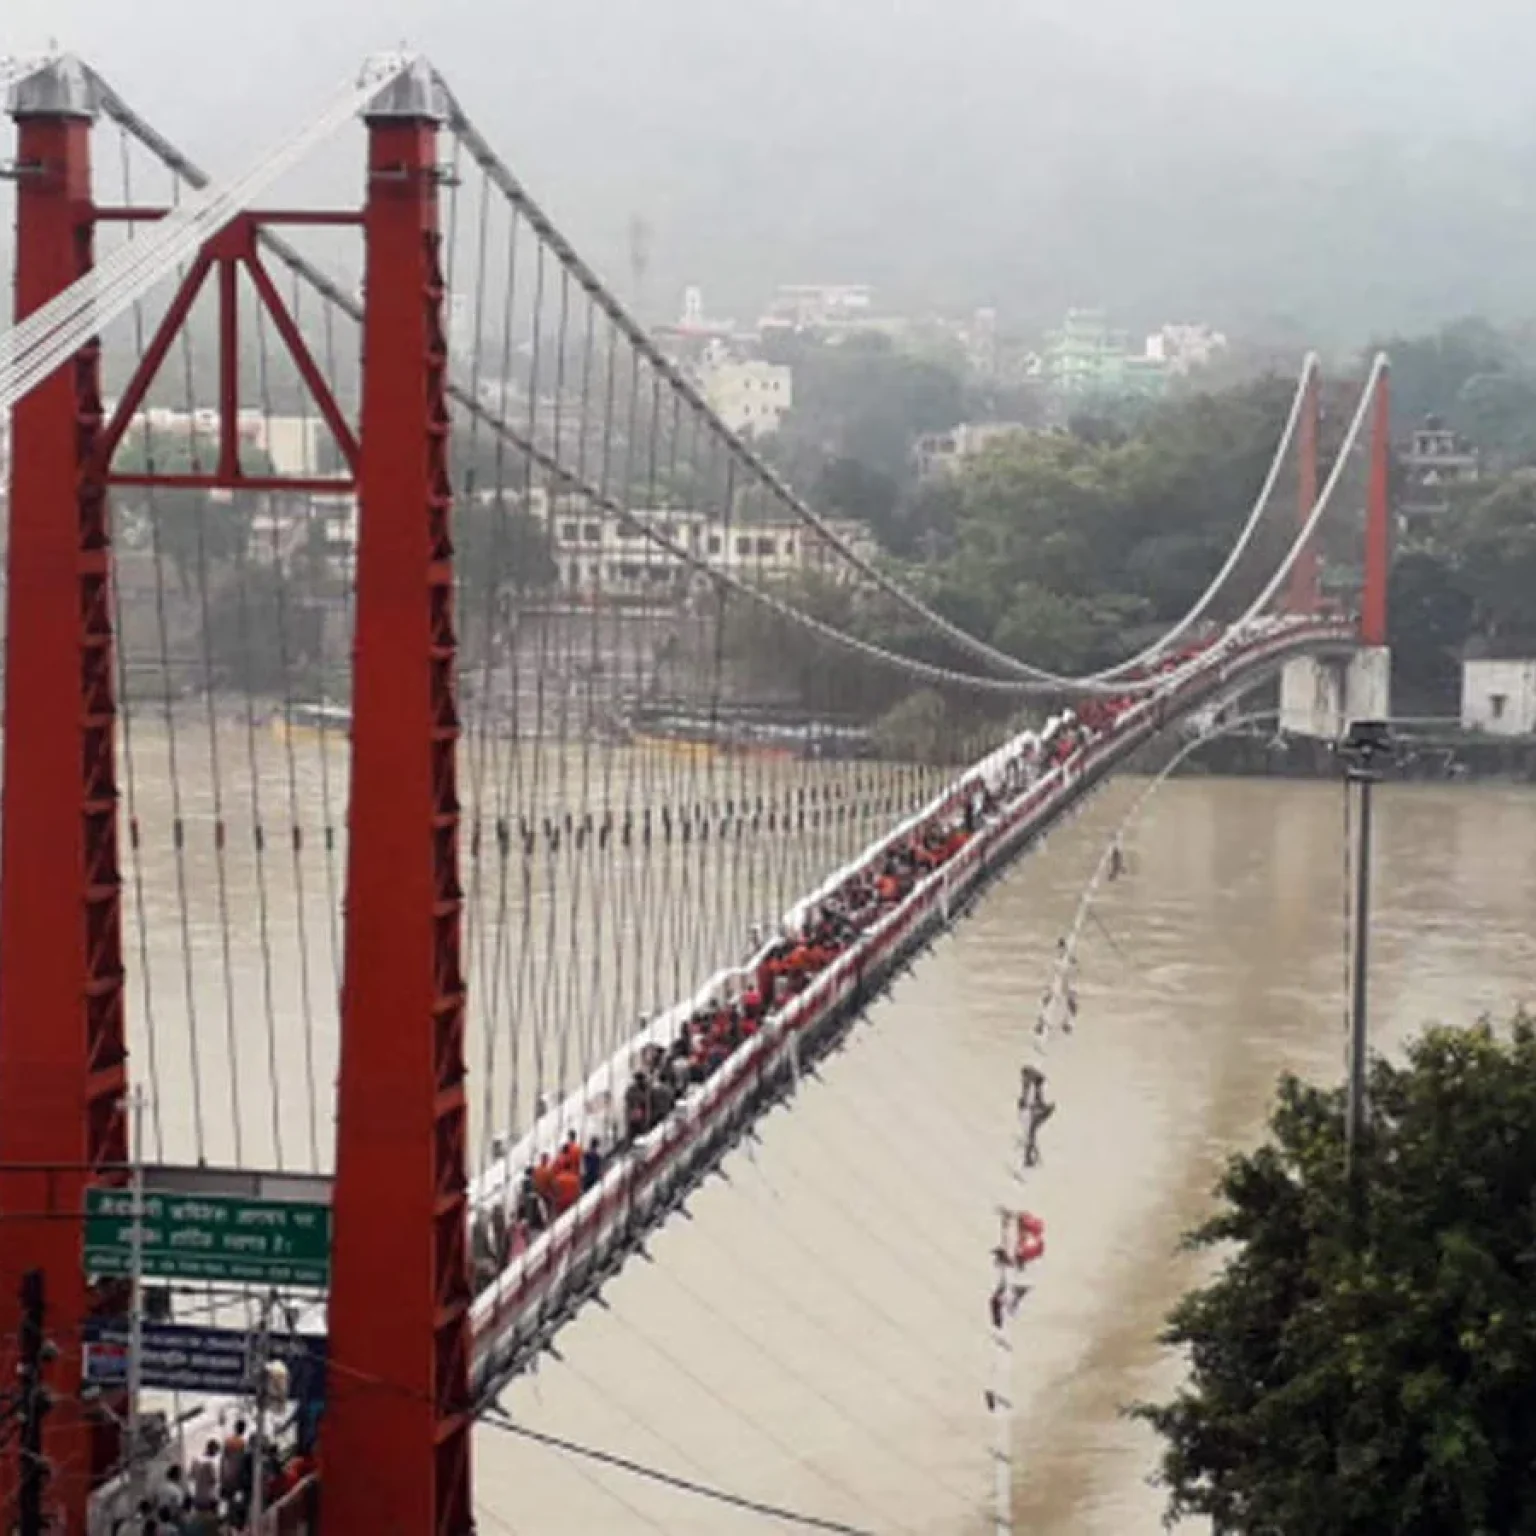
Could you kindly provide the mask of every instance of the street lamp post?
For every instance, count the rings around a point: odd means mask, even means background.
[[[1359,1175],[1359,1150],[1368,1129],[1369,1112],[1367,1092],[1369,941],[1372,844],[1372,790],[1379,777],[1374,765],[1390,760],[1393,745],[1386,721],[1352,721],[1338,750],[1345,761],[1346,796],[1354,785],[1358,799],[1357,834],[1355,851],[1351,957],[1350,1040],[1346,1122],[1346,1162],[1352,1184]]]

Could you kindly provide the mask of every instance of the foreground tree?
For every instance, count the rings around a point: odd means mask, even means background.
[[[1172,1402],[1135,1408],[1166,1440],[1160,1476],[1170,1493],[1169,1516],[1208,1515],[1219,1532],[1257,1536],[1515,1536],[1536,1530],[1536,1099],[1536,1021],[1522,1017],[1506,1039],[1487,1028],[1431,1031],[1410,1050],[1406,1066],[1375,1063],[1370,1076],[1374,1126],[1367,1154],[1364,1213],[1354,1224],[1343,1167],[1343,1095],[1284,1079],[1267,1144],[1230,1162],[1219,1187],[1222,1210],[1187,1240],[1194,1249],[1228,1248],[1225,1265],[1212,1283],[1187,1295],[1171,1317],[1164,1341],[1188,1351],[1190,1378]]]

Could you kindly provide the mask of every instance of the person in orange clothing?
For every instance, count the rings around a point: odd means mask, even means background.
[[[579,1169],[574,1170],[567,1165],[561,1165],[555,1172],[552,1179],[553,1201],[557,1215],[562,1214],[579,1200],[582,1190],[582,1181]]]
[[[574,1171],[579,1178],[582,1167],[583,1150],[579,1142],[575,1131],[570,1131],[556,1158],[556,1172]]]
[[[533,1183],[535,1191],[548,1202],[553,1202],[553,1183],[556,1169],[548,1154],[541,1154],[533,1171]]]

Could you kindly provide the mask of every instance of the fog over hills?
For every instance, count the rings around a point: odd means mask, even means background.
[[[746,314],[776,280],[867,280],[900,304],[997,305],[1009,319],[1044,322],[1069,303],[1104,303],[1131,322],[1183,315],[1343,341],[1474,311],[1503,316],[1536,314],[1536,131],[1524,77],[1536,47],[1536,8],[1515,0],[1332,0],[756,0],[577,0],[416,4],[401,0],[272,0],[262,7],[194,7],[185,0],[139,0],[128,8],[87,0],[9,0],[0,19],[0,51],[25,51],[52,37],[92,58],[166,133],[228,172],[319,103],[367,50],[405,39],[436,57],[499,148],[608,275],[627,287],[627,226],[640,213],[655,230],[648,309],[668,313],[683,281],[701,281],[713,308]]]

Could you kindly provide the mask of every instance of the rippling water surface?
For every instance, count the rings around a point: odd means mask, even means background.
[[[1119,784],[991,893],[976,915],[905,978],[789,1113],[772,1118],[752,1156],[740,1155],[653,1244],[654,1265],[634,1265],[561,1340],[563,1358],[507,1395],[522,1422],[701,1480],[876,1531],[983,1532],[991,1487],[985,1409],[987,1260],[1018,1067],[1053,945],[1131,785]],[[1017,1326],[1017,1528],[1040,1536],[1156,1532],[1162,1500],[1146,1481],[1156,1446],[1119,1408],[1177,1379],[1154,1340],[1162,1315],[1197,1273],[1174,1251],[1178,1234],[1203,1216],[1221,1157],[1258,1136],[1275,1076],[1284,1069],[1337,1077],[1343,1062],[1342,811],[1337,785],[1187,779],[1162,791],[1130,842],[1128,876],[1107,893],[1083,954],[1079,1030],[1052,1043],[1048,1068],[1061,1111],[1045,1133],[1046,1162],[1029,1198],[1048,1221],[1050,1252]],[[1522,789],[1402,786],[1379,793],[1373,996],[1376,1042],[1388,1049],[1432,1019],[1468,1020],[1536,995],[1536,795]],[[477,1437],[479,1506],[487,1531],[761,1532],[763,1522],[486,1430]]]

